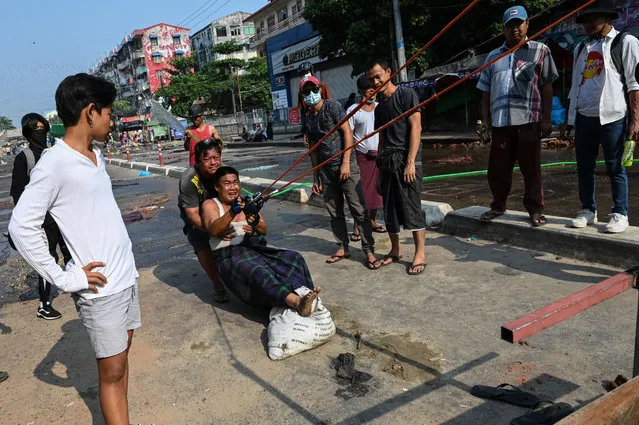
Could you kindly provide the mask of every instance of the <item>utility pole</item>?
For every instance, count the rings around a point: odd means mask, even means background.
[[[399,0],[393,0],[393,9],[395,28],[396,39],[396,43],[398,62],[399,67],[403,67],[406,62],[405,50],[401,18],[399,4]],[[399,73],[401,83],[407,81],[407,72],[405,68]]]
[[[236,73],[237,81],[238,93],[240,109],[240,112],[244,111],[243,110],[242,100],[240,82],[240,77],[239,70],[237,70]]]

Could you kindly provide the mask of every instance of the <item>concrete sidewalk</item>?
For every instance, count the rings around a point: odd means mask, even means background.
[[[631,375],[637,295],[630,291],[530,338],[530,345],[510,345],[500,340],[500,325],[615,274],[618,269],[482,240],[474,241],[428,232],[427,250],[429,266],[421,277],[405,274],[413,252],[411,235],[402,233],[403,260],[375,272],[365,269],[363,252],[355,245],[352,258],[329,266],[323,261],[336,249],[325,210],[306,205],[272,200],[263,211],[270,228],[269,243],[302,252],[316,284],[322,285],[322,300],[334,317],[339,333],[324,346],[279,362],[272,362],[265,353],[267,312],[252,309],[233,299],[229,305],[214,304],[209,282],[182,234],[176,203],[177,180],[155,176],[141,178],[131,170],[109,166],[114,183],[114,190],[120,209],[140,208],[151,203],[159,208],[147,219],[128,225],[138,266],[143,326],[136,334],[130,356],[130,423],[148,424],[389,424],[506,425],[527,409],[472,397],[468,392],[474,384],[496,385],[506,382],[537,394],[544,400],[565,401],[578,408],[605,393],[600,383],[621,373]],[[62,294],[55,303],[65,316],[60,321],[46,322],[35,319],[36,300],[0,306],[0,321],[13,332],[1,335],[0,369],[9,371],[10,379],[0,384],[0,424],[102,424],[98,401],[96,367],[86,334],[78,320],[70,297]],[[356,368],[372,374],[373,380],[358,387],[337,382],[330,361],[343,351],[356,354]],[[389,251],[387,235],[376,235],[378,256]],[[358,351],[353,334],[362,331],[364,343]]]
[[[570,227],[570,218],[547,216],[549,224],[538,228],[532,227],[527,213],[512,211],[488,223],[480,221],[479,217],[489,208],[475,206],[457,210],[447,215],[441,229],[443,233],[467,238],[471,237],[510,244],[516,246],[555,254],[585,261],[590,261],[609,265],[620,268],[629,268],[639,265],[639,228],[631,226],[622,234],[609,234],[604,232],[605,223],[580,229]]]

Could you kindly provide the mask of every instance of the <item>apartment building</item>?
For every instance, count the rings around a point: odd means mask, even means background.
[[[192,52],[197,55],[198,63],[200,67],[215,60],[230,59],[241,59],[246,60],[257,56],[256,49],[249,47],[249,39],[255,35],[255,28],[253,22],[243,22],[250,14],[246,12],[239,11],[215,20],[205,27],[191,35],[191,40]],[[241,52],[226,55],[222,54],[213,54],[212,47],[219,43],[229,42],[230,40],[238,44],[246,44]]]
[[[149,96],[157,91],[164,85],[169,84],[171,75],[166,70],[170,67],[169,62],[178,57],[191,55],[191,47],[189,35],[190,29],[164,23],[160,23],[143,29],[136,29],[130,34],[99,63],[91,72],[112,82],[118,87],[119,97],[130,101],[132,105],[136,105],[139,97]]]

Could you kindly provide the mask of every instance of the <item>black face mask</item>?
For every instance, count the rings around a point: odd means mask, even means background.
[[[29,138],[29,141],[31,141],[39,145],[46,145],[47,135],[47,134],[46,130],[42,129],[35,129],[31,134]]]

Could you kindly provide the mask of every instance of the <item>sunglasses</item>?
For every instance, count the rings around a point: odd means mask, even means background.
[[[301,93],[305,96],[307,96],[311,94],[311,92],[315,93],[316,94],[320,92],[320,88],[319,86],[315,86],[315,87],[304,88]]]

